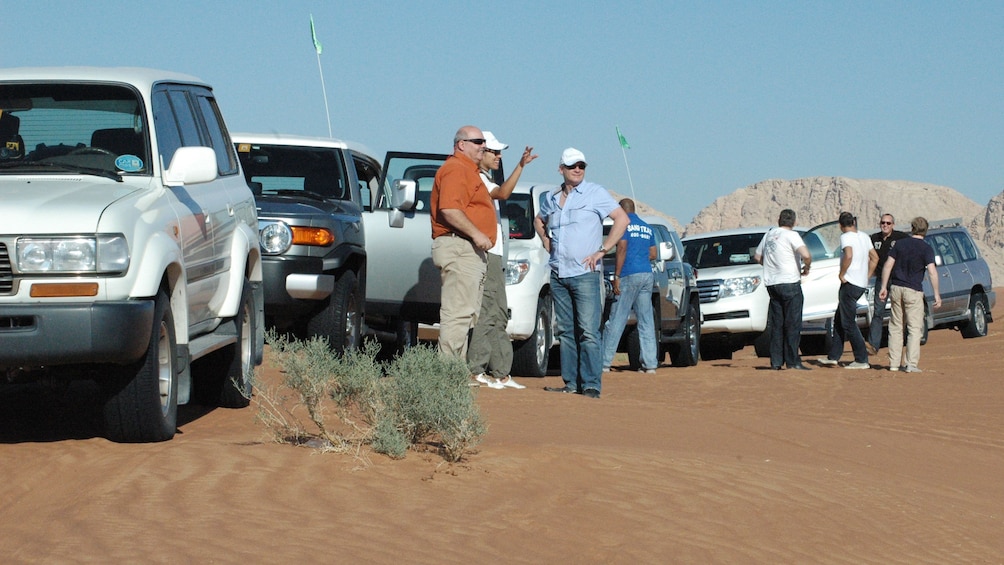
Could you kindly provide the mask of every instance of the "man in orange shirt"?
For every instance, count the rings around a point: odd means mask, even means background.
[[[485,139],[481,130],[474,126],[464,126],[457,131],[454,140],[454,152],[439,169],[435,177],[430,202],[432,233],[432,256],[434,264],[440,269],[442,283],[440,317],[439,348],[441,353],[466,359],[469,331],[475,324],[481,303],[487,262],[486,252],[494,245],[496,234],[495,209],[490,195],[479,174],[479,165],[485,149]]]

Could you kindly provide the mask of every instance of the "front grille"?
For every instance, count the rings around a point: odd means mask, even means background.
[[[700,303],[709,303],[717,301],[719,297],[722,280],[720,279],[714,279],[706,280],[698,279],[697,284],[699,295]]]
[[[9,254],[5,243],[0,243],[0,294],[10,294],[13,289],[13,274]]]

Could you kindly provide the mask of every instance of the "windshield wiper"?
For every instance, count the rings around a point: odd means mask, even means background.
[[[60,171],[71,172],[86,174],[108,178],[119,182],[123,182],[122,176],[112,171],[105,169],[73,165],[62,163],[42,162],[30,161],[32,162],[20,161],[7,161],[5,162],[0,162],[0,169],[13,169],[17,168],[32,169],[55,169]]]
[[[275,194],[285,196],[303,196],[312,198],[321,201],[325,201],[330,198],[319,193],[307,190],[281,189],[274,192]]]

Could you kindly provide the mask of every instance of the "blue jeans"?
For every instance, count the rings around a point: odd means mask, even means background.
[[[786,284],[767,285],[767,289],[770,299],[767,324],[770,332],[770,355],[772,367],[781,367],[784,363],[790,368],[801,364],[799,349],[802,326],[802,313],[804,298],[800,283],[784,283]]]
[[[600,333],[599,329],[602,314],[601,301],[601,280],[599,271],[573,277],[561,278],[552,269],[550,281],[557,326],[556,333],[560,348],[561,373],[566,387],[580,392],[587,389],[601,390],[602,361]]]
[[[879,299],[879,293],[881,289],[881,276],[880,274],[873,289],[873,313],[869,328],[869,334],[867,341],[878,350],[880,348],[886,308],[889,298],[888,294],[885,299]]]
[[[843,352],[844,342],[850,342],[854,356],[854,362],[868,363],[868,354],[863,336],[856,323],[856,317],[857,301],[866,289],[846,282],[840,285],[838,296],[838,305],[833,322],[834,334],[828,360],[839,360]]]
[[[636,315],[641,357],[642,369],[657,369],[655,331],[651,297],[654,278],[651,272],[633,274],[621,277],[619,284],[620,293],[612,304],[610,314],[603,331],[603,367],[609,367],[613,360],[629,315],[633,308]]]

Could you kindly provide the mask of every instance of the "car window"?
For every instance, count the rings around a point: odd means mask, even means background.
[[[534,235],[532,202],[530,194],[514,193],[505,201],[505,209],[509,224],[509,235],[511,239],[532,239]]]
[[[803,239],[809,252],[814,260],[830,259],[841,255],[840,240],[842,233],[838,222],[834,221],[818,225],[802,235]]]
[[[252,144],[242,143],[239,147],[240,162],[246,179],[255,194],[281,194],[289,192],[307,191],[325,198],[346,200],[351,198],[351,192],[347,190],[346,171],[338,149],[265,144]]]
[[[216,154],[218,171],[221,176],[237,173],[237,160],[234,154],[234,150],[220,115],[215,99],[209,96],[207,92],[196,92],[195,94],[204,120],[207,128],[211,146]]]
[[[954,241],[960,253],[960,256],[963,261],[973,261],[977,259],[977,250],[972,240],[967,233],[959,231],[955,232],[951,232],[951,237]]]
[[[696,268],[712,268],[734,265],[757,264],[754,260],[755,251],[763,237],[764,233],[752,233],[750,234],[739,234],[691,240],[684,242],[684,261]]]
[[[960,262],[959,254],[950,238],[947,234],[934,234],[927,238],[928,243],[932,246],[936,253],[942,257],[943,264],[950,265]]]
[[[370,199],[381,194],[379,190],[379,167],[376,162],[360,154],[353,152],[352,156],[361,197],[361,201],[365,210],[373,210],[373,204]]]
[[[20,172],[33,170],[51,172],[53,164],[70,171],[78,167],[83,170],[102,172],[109,175],[150,174],[147,131],[141,99],[134,89],[118,85],[78,84],[44,84],[8,84],[0,87],[0,161],[6,170]]]
[[[430,154],[402,153],[389,153],[385,162],[383,189],[387,195],[387,203],[386,207],[390,208],[389,192],[395,180],[411,180],[416,182],[416,198],[414,212],[428,214],[430,210],[430,202],[433,183],[436,173],[446,157],[442,155]]]

